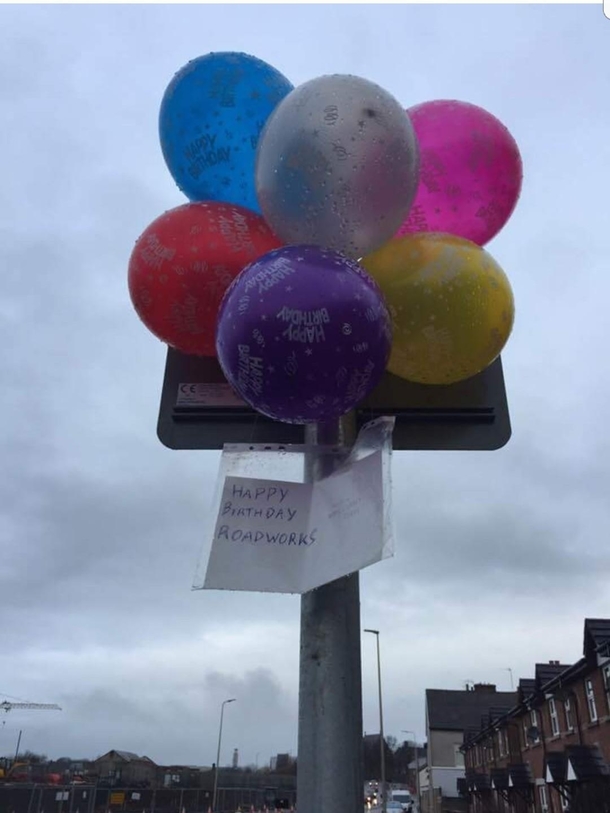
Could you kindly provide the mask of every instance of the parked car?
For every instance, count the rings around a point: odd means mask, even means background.
[[[397,790],[391,791],[391,795],[392,801],[397,802],[401,805],[401,810],[405,813],[412,813],[415,807],[413,797],[408,789]]]

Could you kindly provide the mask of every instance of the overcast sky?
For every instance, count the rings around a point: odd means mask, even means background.
[[[94,758],[112,748],[141,752],[160,763],[210,764],[215,758],[220,702],[237,697],[225,714],[223,765],[239,747],[241,763],[265,763],[275,752],[296,752],[299,598],[191,590],[219,461],[218,452],[169,452],[155,437],[165,349],[138,321],[127,295],[126,270],[134,240],[156,216],[184,201],[165,167],[156,134],[159,103],[170,78],[187,60],[211,51],[245,51],[266,60],[297,84],[327,73],[354,73],[379,83],[407,107],[436,98],[455,98],[481,105],[505,122],[521,147],[525,176],[522,198],[510,222],[488,248],[512,280],[517,312],[514,332],[503,357],[514,435],[503,451],[483,453],[396,453],[393,461],[397,555],[362,572],[362,625],[381,630],[385,731],[401,739],[401,729],[414,729],[423,741],[425,688],[463,688],[465,680],[488,681],[510,690],[510,677],[532,677],[535,661],[579,659],[584,616],[610,617],[608,365],[610,112],[610,24],[599,6],[0,6],[0,215],[1,418],[0,698],[60,703],[63,712],[12,711],[0,727],[0,754],[13,752],[20,728],[23,747],[51,755]],[[369,734],[378,730],[375,642],[363,636],[364,728]]]

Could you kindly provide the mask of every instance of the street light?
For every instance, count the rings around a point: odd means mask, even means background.
[[[419,764],[419,749],[416,737],[415,731],[409,730],[402,730],[402,733],[412,733],[414,738],[415,752],[415,757],[416,789],[418,804],[418,813],[421,813],[421,792],[420,787]]]
[[[235,698],[229,699],[222,702],[220,719],[218,743],[217,753],[216,768],[214,778],[213,796],[212,805],[212,810],[216,813],[217,788],[218,784],[218,778],[221,744],[224,710],[224,706],[229,703],[235,702]]]
[[[385,780],[385,756],[384,739],[383,718],[382,695],[380,652],[379,631],[371,629],[364,629],[364,632],[370,633],[376,635],[377,655],[378,679],[379,705],[380,730],[381,789],[382,793],[382,813],[387,813],[386,785]]]

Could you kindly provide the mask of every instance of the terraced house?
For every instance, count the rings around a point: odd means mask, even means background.
[[[610,619],[586,619],[584,623],[584,642],[583,657],[570,666],[555,661],[535,665],[534,679],[522,679],[519,683],[517,704],[508,711],[490,709],[479,725],[464,732],[465,777],[460,780],[460,792],[467,801],[469,813],[610,813]]]

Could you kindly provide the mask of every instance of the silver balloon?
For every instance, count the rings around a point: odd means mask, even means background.
[[[419,175],[419,150],[413,127],[402,105],[389,93],[370,81],[350,75],[332,75],[318,78],[296,87],[279,104],[269,118],[259,140],[255,176],[257,197],[265,219],[280,239],[287,243],[313,244],[337,250],[352,258],[359,258],[378,248],[393,237],[406,218],[416,193]]]

